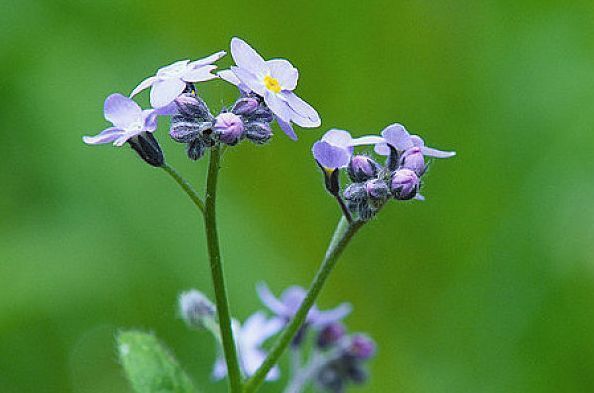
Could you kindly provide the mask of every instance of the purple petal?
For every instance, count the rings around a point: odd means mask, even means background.
[[[264,96],[265,92],[267,91],[262,81],[255,76],[254,74],[243,68],[239,67],[232,66],[231,69],[232,71],[241,82],[251,90],[255,92],[260,96]]]
[[[238,66],[250,72],[260,79],[267,75],[270,71],[269,67],[263,59],[253,48],[240,38],[234,37],[231,41],[231,53],[233,58]]]
[[[247,348],[258,347],[269,338],[277,333],[284,325],[281,319],[275,318],[268,320],[263,312],[259,311],[250,316],[244,323],[241,329],[241,333],[240,342],[243,348]]]
[[[309,128],[318,127],[321,125],[321,120],[316,110],[303,100],[292,92],[290,91],[282,91],[280,94],[282,98],[284,98],[288,104],[300,117],[293,117],[292,120],[301,127],[305,127]]]
[[[153,84],[150,95],[150,101],[153,108],[160,108],[164,107],[168,105],[184,91],[186,84],[182,80],[174,78],[169,79],[159,80]]]
[[[400,124],[396,123],[389,126],[384,129],[381,133],[387,143],[400,150],[405,150],[414,147],[413,142],[409,134],[404,127]],[[375,152],[381,155],[389,155],[390,153],[389,147],[385,144],[377,144],[375,147]]]
[[[277,122],[282,131],[291,139],[293,140],[297,140],[298,138],[290,122],[286,122],[278,117],[276,117]]]
[[[125,131],[119,128],[115,127],[109,127],[98,134],[94,136],[84,136],[83,139],[84,143],[91,145],[110,143],[114,141],[120,137]]]
[[[286,307],[281,301],[276,298],[269,288],[265,283],[259,283],[256,288],[259,297],[263,304],[278,316],[282,316],[286,315]]]
[[[345,148],[336,146],[324,141],[318,141],[313,145],[312,150],[314,157],[321,166],[328,169],[342,168],[347,166],[351,157],[351,153]]]
[[[337,322],[341,320],[351,313],[352,309],[351,305],[347,303],[344,303],[331,310],[325,311],[318,311],[313,319],[312,324],[316,327],[322,327],[334,322]]]
[[[218,67],[214,65],[207,65],[200,67],[196,68],[185,71],[181,79],[186,82],[194,83],[195,82],[201,82],[211,80],[217,78],[217,75],[210,73]]]
[[[104,117],[115,126],[124,129],[126,129],[130,124],[138,121],[142,112],[141,108],[131,99],[120,94],[115,93],[107,97],[104,103]]]
[[[288,288],[284,290],[281,296],[281,300],[285,305],[291,312],[291,316],[297,312],[297,310],[306,296],[306,292],[304,288],[295,285]]]
[[[215,62],[226,55],[226,51],[220,51],[218,52],[213,54],[209,56],[189,63],[188,66],[192,68],[195,68],[214,63]]]
[[[227,374],[227,369],[225,360],[223,357],[219,356],[216,360],[213,369],[212,374],[212,378],[217,381],[223,379]]]
[[[299,74],[297,69],[288,61],[284,59],[274,59],[266,61],[266,62],[270,69],[270,75],[274,78],[278,80],[283,90],[295,90],[297,83]]]
[[[322,136],[321,140],[335,146],[340,147],[347,148],[351,146],[353,139],[351,135],[348,131],[336,129],[331,129]]]
[[[131,93],[130,96],[131,99],[133,97],[143,90],[153,85],[153,83],[158,79],[154,76],[151,76],[142,81]]]
[[[421,147],[421,151],[423,155],[438,158],[448,158],[452,157],[456,155],[456,152],[451,152],[443,151],[427,147]]]
[[[364,137],[355,138],[351,141],[351,145],[349,146],[371,145],[372,145],[380,143],[385,143],[385,139],[381,137],[377,136],[362,136]]]

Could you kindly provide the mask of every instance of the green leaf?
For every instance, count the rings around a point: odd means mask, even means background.
[[[164,345],[152,334],[136,331],[125,331],[118,334],[117,341],[119,357],[128,378],[132,386],[137,393],[195,393],[196,391],[190,379],[182,369]]]

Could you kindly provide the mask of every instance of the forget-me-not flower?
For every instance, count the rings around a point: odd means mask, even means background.
[[[172,103],[176,98],[182,94],[186,87],[186,83],[193,83],[207,81],[218,77],[217,75],[210,73],[218,67],[212,64],[226,54],[224,50],[204,58],[196,61],[185,60],[179,61],[159,69],[156,74],[142,81],[132,92],[130,97],[133,97],[144,89],[151,87],[150,98],[150,102],[153,108],[162,108]]]
[[[375,153],[386,156],[390,156],[390,151],[388,144],[399,150],[405,151],[416,147],[419,148],[424,156],[439,158],[448,158],[456,155],[456,153],[439,150],[425,146],[423,139],[417,135],[410,135],[402,124],[395,123],[385,128],[381,134],[385,141],[375,145]]]
[[[110,121],[114,126],[107,128],[97,135],[83,137],[84,142],[91,145],[99,144],[112,143],[116,146],[121,146],[130,139],[139,135],[145,132],[154,132],[157,127],[157,115],[162,114],[158,111],[154,110],[142,110],[140,106],[128,97],[116,93],[107,97],[104,103],[104,115],[106,120]]]
[[[256,312],[245,321],[242,326],[238,321],[233,320],[232,327],[236,342],[240,365],[241,369],[248,377],[254,374],[266,358],[267,354],[261,347],[266,340],[280,331],[284,324],[276,318],[268,319],[263,312]],[[212,375],[215,380],[223,379],[227,374],[227,369],[224,357],[219,356],[215,363]],[[277,365],[268,372],[266,379],[268,381],[277,380],[280,376],[280,372]]]
[[[321,167],[327,170],[333,170],[339,168],[343,168],[347,166],[353,154],[354,146],[365,145],[371,145],[385,142],[384,138],[377,136],[365,136],[357,138],[353,138],[349,132],[344,130],[332,129],[325,133],[321,139],[313,145],[312,150],[314,157]]]
[[[284,59],[274,59],[265,61],[251,46],[241,39],[234,37],[231,42],[231,54],[237,65],[218,73],[221,78],[237,86],[244,92],[253,92],[263,98],[266,104],[274,114],[281,129],[292,139],[297,139],[291,123],[307,128],[318,127],[321,123],[320,117],[314,108],[296,95],[293,91],[297,86],[298,70],[288,61]]]

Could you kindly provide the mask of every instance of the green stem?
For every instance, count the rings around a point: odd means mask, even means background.
[[[201,199],[197,193],[189,183],[172,167],[165,162],[162,167],[178,184],[187,194],[200,211],[204,214],[204,203]]]
[[[315,301],[326,281],[329,275],[335,266],[342,252],[346,247],[356,232],[361,228],[364,223],[363,221],[357,221],[349,223],[345,217],[342,217],[338,224],[332,239],[327,250],[323,261],[312,283],[306,296],[297,312],[274,345],[269,354],[261,366],[251,378],[246,383],[244,387],[244,392],[247,393],[255,392],[262,383],[270,370],[278,361],[280,357],[286,349],[306,319],[308,313]]]
[[[211,272],[214,287],[216,304],[222,339],[223,348],[229,377],[230,392],[241,392],[241,376],[233,334],[227,294],[225,284],[219,244],[216,220],[216,195],[218,175],[220,165],[220,148],[217,146],[210,150],[210,159],[208,172],[204,214],[204,219]]]

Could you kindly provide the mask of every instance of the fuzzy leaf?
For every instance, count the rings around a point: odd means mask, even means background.
[[[138,393],[197,393],[190,379],[181,368],[168,350],[158,340],[153,334],[136,331],[123,331],[117,335],[117,344],[120,361],[133,388]]]

